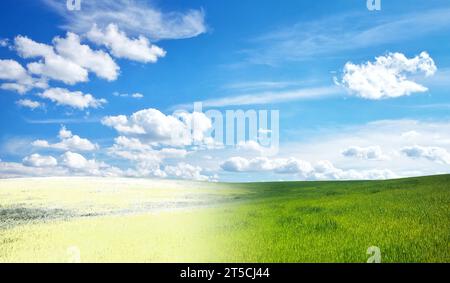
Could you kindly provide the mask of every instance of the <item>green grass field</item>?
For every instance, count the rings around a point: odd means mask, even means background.
[[[73,261],[73,248],[77,249],[81,262],[366,262],[369,257],[366,252],[369,246],[380,247],[382,262],[450,262],[450,175],[383,181],[251,183],[247,184],[214,184],[116,179],[91,179],[87,178],[0,180],[0,262],[62,262]]]

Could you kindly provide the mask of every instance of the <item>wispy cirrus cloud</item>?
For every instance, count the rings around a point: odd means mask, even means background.
[[[257,91],[271,89],[283,89],[288,87],[299,86],[304,82],[288,81],[248,81],[246,82],[239,82],[226,84],[223,88],[228,90],[239,91]]]
[[[144,35],[153,40],[170,39],[178,39],[195,37],[207,31],[204,11],[200,9],[193,9],[182,12],[164,12],[153,5],[143,1],[125,0],[117,0],[113,1],[105,0],[83,0],[81,7],[82,11],[75,13],[67,10],[66,5],[66,1],[48,0],[41,0],[46,4],[53,9],[59,14],[65,18],[66,22],[63,28],[80,33],[84,33],[88,31],[94,23],[103,28],[112,23],[117,24],[120,28],[133,35]]]
[[[253,105],[276,104],[299,100],[323,98],[324,97],[336,95],[342,92],[339,87],[329,86],[331,87],[316,87],[277,91],[267,91],[229,96],[219,98],[215,98],[202,101],[202,105],[205,107],[221,107],[232,106]],[[180,108],[184,109],[192,107],[192,103],[188,104],[182,104],[174,106],[173,109]]]
[[[54,124],[60,125],[63,124],[79,124],[92,123],[90,124],[100,123],[101,119],[102,118],[87,117],[84,117],[80,118],[66,118],[46,119],[31,119],[25,118],[24,120],[26,123],[39,125]]]
[[[341,52],[353,50],[414,39],[436,31],[450,30],[450,9],[444,8],[400,15],[375,18],[369,17],[365,14],[356,13],[342,14],[309,22],[299,22],[264,34],[251,40],[254,46],[242,51],[246,63],[254,64],[273,65],[288,61],[300,61],[323,56],[335,55]]]

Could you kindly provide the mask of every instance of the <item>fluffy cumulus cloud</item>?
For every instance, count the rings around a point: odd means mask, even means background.
[[[389,159],[389,157],[383,153],[380,146],[358,147],[360,146],[352,146],[342,151],[342,155],[346,157],[359,158],[359,159],[370,160],[385,160]]]
[[[17,62],[13,60],[0,60],[0,79],[7,80],[21,80],[28,77],[28,75],[25,69]]]
[[[450,154],[446,149],[439,147],[426,147],[415,145],[416,146],[405,147],[401,149],[401,152],[405,155],[409,157],[414,159],[423,158],[434,162],[438,162],[438,163],[450,165]]]
[[[71,169],[79,170],[89,168],[97,168],[97,166],[96,162],[89,162],[85,157],[80,154],[71,152],[70,151],[65,153],[61,156],[61,164]]]
[[[35,147],[60,150],[67,151],[93,151],[98,149],[99,147],[98,145],[93,143],[87,139],[79,137],[78,135],[72,135],[74,134],[63,126],[60,130],[58,135],[60,142],[52,144],[45,140],[37,140],[31,143]]]
[[[375,169],[369,170],[344,170],[337,168],[329,161],[320,161],[314,164],[293,158],[283,159],[284,158],[272,159],[265,157],[260,157],[252,159],[248,159],[241,157],[232,157],[221,164],[222,169],[229,172],[270,172],[280,174],[296,174],[300,179],[315,180],[351,180],[356,179],[360,180],[369,179],[385,179],[394,178],[397,176],[391,171],[386,169],[382,170]]]
[[[70,85],[89,81],[89,73],[94,73],[97,77],[110,81],[114,81],[119,77],[120,68],[107,52],[100,50],[93,50],[88,44],[82,44],[80,36],[72,32],[68,32],[65,37],[55,37],[51,44],[39,43],[25,36],[18,35],[14,40],[14,48],[20,57],[33,61],[24,66],[13,60],[0,60],[0,80],[6,80],[0,85],[1,89],[13,91],[23,94],[34,88],[48,89],[48,80],[54,80]],[[103,30],[95,26],[88,32],[87,37],[97,44],[106,46],[115,57],[128,59],[146,63],[155,62],[160,58],[165,56],[166,52],[159,47],[150,43],[148,39],[142,36],[134,39],[130,38],[113,23]],[[134,98],[143,98],[142,94],[137,93],[130,95]]]
[[[205,135],[212,127],[211,120],[205,114],[197,112],[191,113],[182,112],[171,115],[166,115],[156,109],[146,109],[137,112],[128,117],[123,115],[106,117],[101,121],[105,125],[113,128],[118,132],[123,135],[136,137],[148,143],[159,144],[174,146],[186,146],[204,142],[209,138]]]
[[[119,67],[114,61],[109,54],[102,51],[94,51],[87,45],[80,44],[80,37],[76,34],[69,32],[65,38],[56,37],[53,42],[57,53],[84,68],[94,73],[99,77],[111,81],[117,80]]]
[[[74,108],[81,110],[84,110],[88,108],[98,108],[108,102],[104,99],[96,99],[93,95],[89,94],[85,94],[79,91],[72,92],[66,89],[62,88],[50,88],[37,95],[42,98],[50,100],[58,105],[66,106]]]
[[[254,169],[250,167],[250,160],[247,159],[242,157],[232,157],[227,160],[221,164],[221,168],[226,171],[233,172],[239,172],[250,171]]]
[[[143,36],[139,36],[138,38],[134,39],[129,38],[124,32],[119,30],[118,26],[114,24],[110,24],[103,30],[94,25],[91,30],[87,33],[87,37],[93,42],[99,45],[103,45],[107,47],[115,57],[128,59],[145,63],[156,63],[159,57],[163,57],[167,54],[163,49],[155,45],[151,44],[147,38]]]
[[[267,157],[260,157],[249,159],[242,157],[232,157],[227,160],[221,164],[221,168],[226,171],[233,172],[273,172],[281,174],[300,174],[304,175],[312,172],[313,168],[308,162],[303,161],[292,158],[285,159],[281,158],[271,159]]]
[[[37,101],[35,101],[28,99],[21,99],[16,102],[16,104],[22,107],[24,107],[29,108],[33,110],[37,108],[43,107],[43,104]]]
[[[150,144],[146,144],[142,143],[139,139],[135,138],[129,138],[124,136],[120,136],[115,138],[115,142],[113,146],[108,151],[113,155],[119,156],[129,160],[141,161],[150,160],[161,160],[167,158],[184,158],[188,153],[188,151],[184,149],[172,148],[168,148],[154,149]]]
[[[131,138],[123,136],[120,136],[115,139],[113,146],[108,149],[108,153],[110,156],[131,162],[133,169],[128,169],[126,173],[128,176],[141,177],[167,177],[182,178],[173,174],[168,174],[162,168],[162,164],[168,159],[183,159],[190,153],[184,149],[166,147],[160,148],[155,148],[150,144],[145,144],[136,138]]]
[[[251,140],[247,141],[241,141],[237,144],[236,148],[241,151],[243,152],[250,153],[255,153],[261,155],[272,155],[276,153],[276,149],[272,147],[266,147],[255,141]]]
[[[114,1],[104,0],[82,0],[82,13],[74,13],[67,10],[65,1],[51,0],[45,0],[43,1],[64,17],[67,19],[66,29],[80,33],[86,33],[91,27],[92,23],[96,23],[101,27],[105,27],[111,23],[115,23],[129,33],[136,34],[142,34],[154,40],[165,39],[177,39],[194,37],[206,32],[205,16],[203,10],[190,10],[183,12],[171,11],[173,12],[164,12],[156,8],[153,4],[146,1],[126,0],[118,0]]]
[[[70,173],[67,169],[59,167],[47,167],[49,166],[42,167],[38,167],[28,166],[21,163],[11,162],[4,162],[0,161],[0,178],[9,178],[32,177],[37,177],[60,176],[64,176],[70,174]]]
[[[271,159],[267,157],[259,157],[251,159],[244,158],[239,156],[230,158],[221,164],[221,168],[226,171],[233,172],[269,172],[271,171],[282,174],[288,174],[307,173],[313,171],[312,166],[308,163],[294,158],[282,159],[283,158],[275,159]]]
[[[124,174],[119,168],[113,167],[103,162],[99,162],[93,159],[89,160],[80,154],[69,151],[60,156],[60,164],[64,167],[68,168],[73,174],[76,174],[92,176],[120,176]]]
[[[15,40],[15,47],[20,56],[27,59],[37,58],[42,60],[30,63],[27,66],[29,72],[36,75],[63,82],[72,85],[79,82],[84,82],[88,81],[88,71],[74,62],[55,53],[53,46],[33,41],[33,40],[23,36],[18,36]]]
[[[0,47],[8,47],[9,45],[9,40],[7,39],[0,39]]]
[[[164,169],[164,173],[168,175],[169,177],[173,177],[183,179],[202,181],[208,181],[213,180],[209,177],[201,174],[203,170],[202,169],[202,168],[198,166],[194,166],[186,163],[180,163],[175,166],[166,166]]]
[[[58,162],[57,161],[54,157],[50,156],[44,156],[37,154],[33,154],[29,156],[28,156],[23,159],[23,165],[31,167],[53,167],[57,166]]]
[[[419,92],[424,92],[428,90],[426,87],[413,81],[409,76],[422,73],[426,76],[430,76],[434,75],[437,69],[433,60],[427,52],[423,52],[414,58],[408,59],[404,54],[398,53],[390,53],[384,56],[377,57],[375,62],[368,62],[364,64],[357,65],[350,62],[346,63],[343,73],[343,77],[339,84],[344,86],[353,94],[362,98],[374,100],[404,96]]]
[[[4,162],[0,161],[0,178],[40,177],[67,176],[95,176],[110,177],[127,176],[127,174],[120,169],[109,165],[103,162],[96,161],[95,159],[88,159],[80,154],[68,151],[63,154],[57,159],[51,156],[45,156],[38,154],[33,154],[24,158],[22,163],[10,162]]]
[[[89,80],[88,76],[89,71],[94,73],[99,77],[110,81],[117,80],[119,68],[108,53],[101,51],[94,51],[87,45],[81,44],[80,37],[76,34],[69,32],[65,38],[57,37],[53,38],[53,45],[49,45],[36,42],[24,36],[17,36],[15,40],[15,47],[20,56],[24,58],[30,59],[37,58],[41,61],[29,63],[27,67],[30,73],[66,83],[67,84],[74,84],[80,82],[85,82]]]
[[[152,170],[156,168],[159,169],[159,165],[166,159],[173,158],[184,158],[189,153],[185,149],[169,148],[165,148],[157,149],[153,148],[150,144],[146,144],[142,143],[139,139],[135,138],[131,138],[120,136],[115,138],[115,142],[113,146],[108,149],[108,153],[112,156],[131,161],[136,164],[141,168],[148,168]]]
[[[345,170],[337,168],[329,161],[322,161],[317,163],[314,167],[314,171],[311,179],[324,180],[377,180],[392,179],[398,177],[395,173],[388,169],[381,169],[359,170],[353,170],[355,169]]]
[[[0,60],[0,80],[4,80],[8,81],[1,84],[0,87],[1,89],[15,91],[21,94],[23,94],[33,88],[48,88],[47,81],[43,79],[37,79],[28,74],[27,70],[21,65],[17,62],[13,60]]]
[[[127,170],[125,175],[139,177],[163,177],[200,180],[212,180],[211,178],[203,174],[201,167],[183,162],[179,162],[174,165],[166,165],[169,159],[173,161],[186,158],[190,154],[203,146],[208,147],[211,138],[207,134],[212,127],[211,121],[203,113],[193,112],[195,113],[179,112],[172,115],[166,115],[155,109],[145,109],[128,116],[123,115],[106,117],[101,121],[105,125],[113,128],[121,135],[114,139],[114,144],[108,150],[109,155],[127,161],[133,167]]]

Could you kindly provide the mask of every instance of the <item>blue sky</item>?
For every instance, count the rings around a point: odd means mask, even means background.
[[[448,1],[382,1],[381,11],[368,11],[365,0],[285,1],[281,4],[275,1],[117,1],[114,5],[105,1],[81,0],[81,11],[68,11],[65,0],[4,0],[0,12],[0,106],[0,177],[79,175],[176,178],[217,181],[245,181],[327,179],[373,179],[447,173],[450,167],[450,101],[448,93],[450,69],[450,6]],[[179,143],[164,136],[186,126],[171,120],[174,109],[192,110],[193,103],[199,101],[222,112],[229,110],[280,110],[280,147],[276,154],[269,154],[260,145],[248,142],[235,146],[212,146],[202,132],[198,140]],[[131,121],[133,113],[143,114],[139,121]],[[89,56],[79,56],[81,47],[88,49]],[[208,124],[208,117],[201,116],[199,121]],[[125,117],[126,122],[120,122],[112,117]],[[69,41],[68,31],[72,34],[76,41]],[[55,57],[63,63],[58,66]]]

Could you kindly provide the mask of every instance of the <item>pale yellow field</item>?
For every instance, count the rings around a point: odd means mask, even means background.
[[[73,248],[79,255],[79,262],[186,262],[209,261],[211,248],[208,242],[204,237],[209,226],[204,214],[192,212],[165,212],[157,214],[126,216],[112,216],[78,219],[67,221],[55,221],[43,224],[33,224],[20,226],[0,232],[1,245],[0,250],[0,262],[69,262],[78,261],[74,259]]]
[[[209,241],[205,240],[209,226],[208,208],[230,196],[225,187],[217,185],[212,188],[210,184],[204,183],[154,180],[84,178],[38,178],[27,179],[0,180],[0,206],[1,210],[0,239],[0,262],[68,262],[72,261],[91,262],[168,262],[207,261],[209,257]]]

